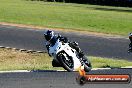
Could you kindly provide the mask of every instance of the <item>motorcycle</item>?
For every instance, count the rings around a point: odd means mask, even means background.
[[[84,69],[86,72],[90,71],[92,67],[90,61],[86,58],[88,57],[84,56],[81,58],[79,58],[78,53],[77,51],[69,46],[69,43],[65,43],[61,41],[58,39],[57,39],[55,44],[49,48],[49,54],[53,57],[53,61],[52,62],[53,67],[59,67],[61,66],[62,67],[66,70],[70,72],[78,70],[80,66],[84,65]],[[53,64],[54,63],[56,63],[56,66]]]
[[[132,43],[130,43],[129,46],[128,53],[132,53]]]
[[[132,34],[131,32],[129,36],[130,42],[128,52],[128,53],[132,53]]]

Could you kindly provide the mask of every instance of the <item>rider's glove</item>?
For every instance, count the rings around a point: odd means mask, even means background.
[[[49,51],[50,46],[48,45],[46,45],[47,50]]]
[[[65,37],[61,37],[60,40],[60,41],[64,41],[62,42],[66,43],[68,42],[68,39]]]
[[[47,50],[48,52],[48,54],[51,58],[51,54],[50,56],[49,51],[50,45],[46,45]]]

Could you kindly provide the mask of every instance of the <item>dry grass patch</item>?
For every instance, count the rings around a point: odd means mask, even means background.
[[[47,55],[49,54],[43,53],[30,53],[22,52],[14,50],[4,49],[0,48],[0,70],[64,70],[64,69],[60,67],[61,68],[56,67],[58,68],[53,68],[51,62],[52,64],[52,58]],[[110,58],[94,57],[90,56],[89,58],[92,64],[93,69],[94,68],[111,67],[117,67],[132,66],[132,62],[124,60],[117,60]]]
[[[0,49],[0,70],[38,70],[36,69],[43,70],[47,70],[58,69],[62,69],[60,68],[53,68],[51,64],[52,59],[46,54],[33,53],[29,53],[17,51],[14,50]]]

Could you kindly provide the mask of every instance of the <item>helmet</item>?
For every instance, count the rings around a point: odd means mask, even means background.
[[[54,36],[54,32],[50,30],[47,30],[44,34],[45,39],[48,41],[50,41]]]
[[[132,36],[132,33],[130,33],[129,36]]]

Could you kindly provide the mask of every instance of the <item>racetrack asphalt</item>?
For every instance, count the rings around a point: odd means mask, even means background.
[[[76,78],[78,75],[78,73],[74,72],[67,72],[41,71],[37,71],[39,72],[35,72],[23,73],[25,72],[17,73],[0,73],[0,88],[131,88],[132,86],[132,82],[131,82],[128,84],[85,84],[82,86],[81,86],[76,82]],[[132,61],[132,55],[127,53],[128,46],[129,42],[129,40],[124,38],[116,38],[100,37],[92,35],[79,34],[73,33],[68,33],[60,32],[61,35],[66,36],[71,40],[73,41],[77,41],[84,52],[88,55],[93,56],[108,57],[113,58],[124,59]],[[43,38],[43,34],[44,30],[33,30],[29,28],[23,28],[10,26],[6,26],[0,25],[0,46],[4,46],[21,49],[35,50],[40,51],[45,51],[46,49],[44,45],[45,41]],[[89,72],[89,74],[130,74],[132,78],[132,69],[111,69],[109,70],[94,70]],[[58,31],[55,32],[58,33]]]
[[[63,36],[65,36],[72,41],[75,41],[79,43],[79,45],[84,52],[86,54],[90,56],[96,56],[103,57],[114,58],[123,59],[127,60],[132,61],[132,54],[127,54],[128,46],[130,42],[128,39],[124,38],[118,38],[106,37],[101,37],[93,35],[79,34],[75,33],[61,32],[56,31],[54,32],[59,33]],[[38,51],[46,51],[45,44],[45,39],[43,37],[44,30],[34,30],[30,28],[24,28],[12,26],[8,26],[0,25],[0,46],[4,46],[21,49],[35,50]]]
[[[76,81],[76,79],[79,74],[76,72],[54,72],[49,71],[45,72],[35,72],[23,73],[25,72],[19,73],[0,73],[0,88],[132,88],[132,82],[126,84],[122,83],[123,84],[117,83],[118,84],[114,83],[112,84],[106,83],[100,83],[84,84],[83,86],[78,84]],[[132,69],[113,69],[111,70],[94,70],[89,72],[88,74],[127,74],[131,75],[132,78]]]

